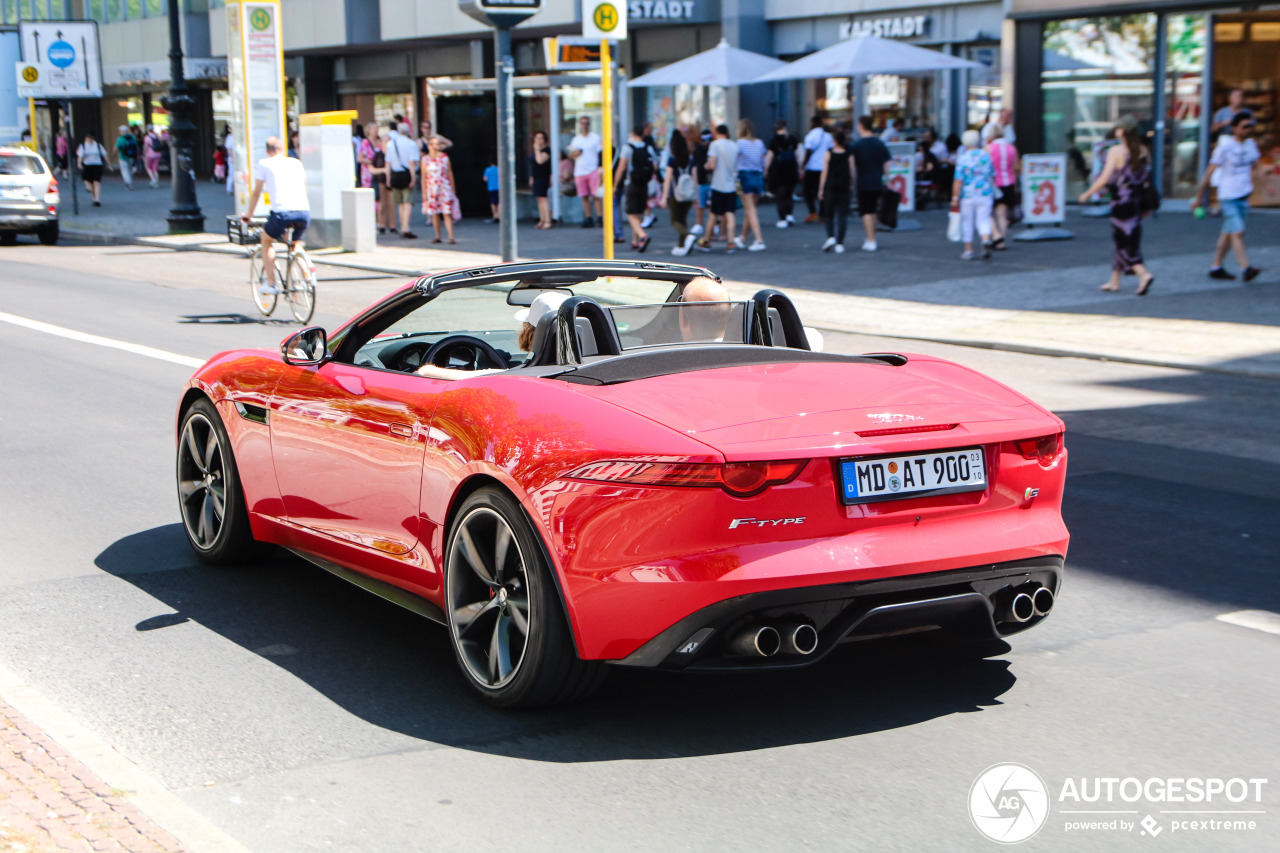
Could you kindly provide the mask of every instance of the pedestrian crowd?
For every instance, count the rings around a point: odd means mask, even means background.
[[[778,229],[795,228],[797,191],[807,210],[803,223],[824,225],[823,252],[845,253],[850,214],[860,220],[863,252],[879,251],[878,231],[893,229],[901,196],[886,182],[893,162],[887,143],[908,141],[904,120],[896,117],[878,129],[870,116],[862,116],[849,127],[818,115],[801,138],[779,119],[766,139],[758,137],[749,119],[704,130],[695,123],[679,127],[659,143],[649,122],[632,127],[610,164],[615,191],[614,241],[627,242],[620,228],[629,230],[631,249],[644,253],[652,244],[651,230],[664,210],[674,235],[671,255],[711,252],[718,242],[729,252],[767,250],[761,214],[763,200],[772,195]],[[1022,165],[1009,109],[997,117],[944,140],[931,128],[922,129],[912,161],[917,206],[936,202],[949,206],[948,238],[963,245],[962,260],[987,259],[1009,247],[1010,227],[1022,219],[1021,179]],[[416,134],[399,114],[390,121],[353,126],[353,153],[357,185],[375,190],[377,229],[413,241],[414,198],[433,231],[432,241],[455,243],[454,222],[462,217],[458,180],[449,152],[453,142],[422,121]],[[1148,293],[1155,279],[1142,254],[1143,223],[1161,205],[1152,155],[1133,120],[1122,118],[1094,148],[1096,162],[1080,204],[1109,200],[1112,274],[1100,289],[1117,293],[1123,275],[1137,276],[1139,296]],[[1208,275],[1216,279],[1236,279],[1222,264],[1231,253],[1245,282],[1262,272],[1249,261],[1245,240],[1250,198],[1262,156],[1253,136],[1257,120],[1236,88],[1212,118],[1213,151],[1192,203],[1196,216],[1221,215],[1222,224]],[[555,180],[561,195],[579,197],[583,229],[603,224],[603,141],[590,116],[579,116],[576,131],[561,154],[559,175],[552,175],[555,160],[546,131],[535,130],[523,164],[537,209],[539,231],[555,227],[549,194]],[[54,170],[65,178],[73,160],[96,207],[104,171],[119,171],[127,190],[142,173],[154,189],[170,153],[167,127],[121,125],[110,149],[89,132],[73,150],[65,132],[55,137]],[[228,125],[213,155],[213,179],[234,190],[235,139]],[[485,183],[490,223],[501,220],[501,182],[496,159],[488,158],[479,174],[461,177]],[[1069,156],[1082,173],[1089,171],[1073,142]],[[286,153],[296,154],[296,133]]]

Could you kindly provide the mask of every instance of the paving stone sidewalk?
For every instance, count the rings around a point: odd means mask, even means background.
[[[62,853],[66,851],[121,851],[125,853],[178,853],[185,849],[178,840],[153,823],[125,798],[122,792],[111,789],[11,706],[0,701],[0,853]]]

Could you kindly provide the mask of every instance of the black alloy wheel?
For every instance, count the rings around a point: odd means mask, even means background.
[[[458,511],[450,533],[446,559],[445,594],[446,614],[454,650],[469,686],[489,702],[504,707],[526,707],[563,702],[585,696],[599,687],[605,673],[602,663],[578,659],[550,569],[532,527],[519,504],[509,494],[491,487],[472,494]]]
[[[227,435],[215,407],[208,399],[201,399],[188,408],[184,415],[179,435],[176,472],[180,508],[188,541],[201,560],[214,564],[229,564],[241,562],[250,555],[254,545],[237,471]]]

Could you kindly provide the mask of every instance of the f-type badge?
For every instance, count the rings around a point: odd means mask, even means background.
[[[755,526],[759,528],[770,527],[777,527],[787,525],[796,525],[805,523],[806,517],[797,517],[793,518],[760,519],[754,518],[735,518],[729,524],[728,529],[732,530],[742,526]]]

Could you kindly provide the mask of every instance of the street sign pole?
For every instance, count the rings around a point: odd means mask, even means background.
[[[602,96],[602,150],[601,163],[604,192],[603,207],[603,220],[604,258],[610,260],[614,259],[614,210],[613,129],[612,78],[611,52],[608,39],[601,39],[601,74]]]
[[[496,106],[497,110],[500,190],[499,209],[500,252],[503,262],[515,261],[518,254],[516,220],[515,142],[513,92],[514,59],[511,53],[511,32],[509,26],[496,26],[494,32],[496,77]]]
[[[73,213],[79,216],[78,196],[76,191],[75,170],[75,152],[76,148],[73,119],[70,100],[65,100],[64,104],[66,123],[67,151],[67,173],[70,186],[73,205]]]
[[[541,0],[459,0],[459,8],[471,17],[494,28],[499,184],[499,231],[501,256],[504,262],[514,261],[517,257],[514,99],[513,78],[515,69],[511,46],[511,28],[541,10]]]
[[[583,38],[600,39],[600,62],[602,98],[602,186],[604,193],[603,203],[604,259],[614,259],[614,194],[613,139],[614,117],[613,92],[613,64],[610,41],[624,41],[627,36],[627,24],[628,4],[619,0],[582,0]]]

